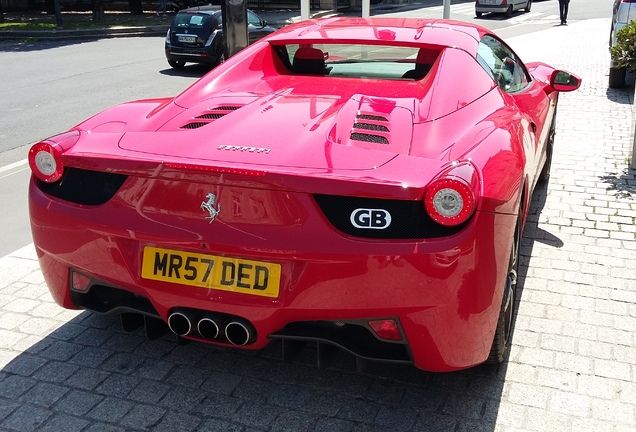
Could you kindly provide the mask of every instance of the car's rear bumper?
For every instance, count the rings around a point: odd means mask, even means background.
[[[510,5],[485,5],[481,4],[475,6],[475,12],[480,13],[504,13],[508,10],[509,6]]]
[[[478,212],[464,230],[450,237],[417,241],[364,240],[339,236],[342,244],[350,243],[350,248],[290,240],[289,250],[240,247],[233,250],[206,243],[210,254],[281,264],[280,294],[274,298],[194,287],[142,278],[140,269],[145,246],[154,245],[180,251],[200,252],[200,243],[173,237],[157,237],[151,230],[166,224],[150,218],[142,225],[121,223],[126,215],[109,203],[94,208],[59,202],[44,193],[31,181],[29,196],[33,237],[44,277],[56,302],[66,308],[82,307],[104,313],[124,312],[149,316],[166,321],[175,310],[201,316],[209,313],[221,320],[238,320],[254,327],[255,340],[245,348],[261,349],[273,338],[322,341],[341,346],[362,357],[390,361],[408,361],[425,370],[444,371],[466,368],[484,362],[489,353],[500,308],[511,241],[516,219],[513,215]],[[366,355],[356,349],[355,334],[369,319],[395,318],[405,339],[398,343],[376,339],[379,351],[397,344],[397,351]],[[74,270],[92,280],[91,295],[70,291],[71,275]],[[222,340],[206,340],[195,334],[189,334],[194,339],[229,345]],[[353,333],[342,335],[342,326],[353,326]],[[320,231],[327,229],[319,224],[312,229]],[[325,232],[327,239],[334,234]]]
[[[218,63],[218,59],[211,49],[206,48],[204,49],[187,49],[169,46],[165,46],[165,53],[167,60],[178,61],[211,65],[215,65]]]

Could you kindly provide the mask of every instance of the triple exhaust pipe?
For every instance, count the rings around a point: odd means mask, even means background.
[[[256,332],[253,326],[248,322],[237,317],[214,315],[201,311],[194,311],[180,309],[172,312],[168,317],[168,325],[171,331],[180,336],[199,336],[205,339],[214,340],[226,340],[234,345],[241,346],[248,345],[256,340]]]

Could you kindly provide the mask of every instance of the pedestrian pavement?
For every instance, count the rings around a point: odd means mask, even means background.
[[[340,353],[331,366],[318,370],[312,349],[308,347],[296,361],[282,362],[277,343],[259,352],[245,352],[196,343],[178,345],[172,336],[150,342],[140,333],[123,333],[116,319],[82,311],[66,311],[53,303],[41,275],[32,244],[0,259],[0,429],[14,431],[323,431],[327,432],[420,431],[636,431],[636,224],[636,171],[627,168],[632,146],[633,76],[628,89],[607,89],[609,18],[573,23],[507,40],[525,61],[539,60],[578,74],[584,82],[578,91],[561,95],[550,184],[536,191],[522,242],[520,276],[521,293],[511,358],[497,369],[487,365],[453,373],[427,373],[410,366],[372,363],[366,371],[357,372],[352,358]]]

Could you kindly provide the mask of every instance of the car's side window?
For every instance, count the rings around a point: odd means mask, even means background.
[[[509,93],[519,92],[529,85],[530,79],[528,74],[523,64],[518,60],[516,56],[503,42],[491,35],[484,35],[481,40],[478,47],[477,60],[498,84],[501,89]]]
[[[247,11],[248,15],[248,25],[251,25],[255,27],[262,27],[262,23],[260,18],[255,14],[249,10]]]

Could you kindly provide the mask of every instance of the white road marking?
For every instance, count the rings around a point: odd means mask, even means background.
[[[463,5],[451,5],[450,9],[451,13],[473,13],[475,8],[474,4],[465,4]],[[427,11],[439,12],[443,12],[444,8],[443,6],[433,6],[435,7],[426,8]]]
[[[2,179],[18,173],[29,169],[29,167],[25,167],[20,169],[9,173],[4,175],[0,175],[0,179]]]
[[[0,173],[14,169],[23,165],[25,165],[29,162],[27,161],[29,160],[25,159],[5,166],[4,167],[0,167]]]
[[[543,14],[541,13],[537,12],[534,12],[530,13],[526,13],[510,19],[507,21],[513,24],[517,24],[539,16]]]

